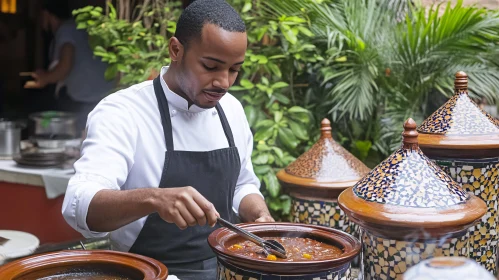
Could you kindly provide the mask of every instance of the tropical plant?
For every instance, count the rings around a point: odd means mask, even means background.
[[[105,74],[106,78],[110,79],[120,76],[119,83],[120,87],[124,87],[141,82],[156,74],[159,68],[170,63],[168,52],[168,39],[173,33],[176,27],[176,20],[180,14],[181,1],[167,0],[163,1],[155,0],[133,1],[138,3],[133,10],[130,1],[120,0],[116,8],[109,2],[105,11],[100,7],[88,6],[74,11],[78,28],[85,29],[89,33],[90,43],[95,55],[110,65]]]
[[[410,1],[395,0],[367,1],[270,0],[266,2],[267,11],[276,16],[297,16],[308,21],[315,36],[314,44],[327,53],[325,62],[321,68],[319,79],[323,89],[308,106],[315,112],[328,111],[343,133],[352,143],[351,150],[362,140],[360,148],[364,150],[372,144],[372,148],[383,156],[389,154],[400,142],[401,125],[406,118],[412,117],[420,122],[432,112],[452,93],[453,76],[459,69],[467,72],[470,78],[470,88],[475,97],[483,97],[492,103],[497,102],[499,94],[498,48],[499,36],[499,17],[497,12],[470,6],[464,7],[460,0],[452,7],[449,1],[444,11],[439,15],[440,5],[427,8],[411,5]]]

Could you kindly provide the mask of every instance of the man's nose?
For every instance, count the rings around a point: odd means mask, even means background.
[[[214,87],[224,89],[228,89],[230,85],[229,78],[229,73],[225,71],[224,71],[221,73],[214,79],[213,84]]]

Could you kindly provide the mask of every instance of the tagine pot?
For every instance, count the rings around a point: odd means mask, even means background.
[[[321,225],[337,229],[357,236],[357,226],[349,221],[348,218],[338,205],[337,198],[342,191],[354,185],[360,179],[369,172],[369,168],[351,154],[333,139],[331,132],[331,127],[329,119],[324,119],[321,123],[321,137],[313,146],[285,168],[277,173],[277,177],[283,188],[290,196],[292,200],[292,207],[291,212],[294,222],[299,223]]]
[[[423,154],[418,145],[418,135],[415,122],[411,118],[404,124],[403,143],[401,147],[377,166],[354,186],[344,191],[339,197],[340,206],[352,221],[359,225],[363,244],[363,269],[364,279],[401,279],[406,270],[423,260],[439,256],[468,256],[469,228],[478,222],[486,212],[486,206],[484,202],[472,194],[468,193],[437,165]]]
[[[447,280],[463,279],[470,280],[495,280],[495,277],[489,272],[472,259],[461,257],[437,257],[423,261],[415,266],[410,268],[404,275],[403,280],[426,280],[430,279]]]
[[[290,223],[251,223],[238,225],[246,230],[262,238],[284,237],[289,238],[299,237],[312,239],[326,244],[335,246],[341,250],[340,254],[334,258],[319,260],[280,260],[282,261],[263,259],[243,255],[238,251],[229,249],[236,244],[241,244],[246,240],[227,228],[220,228],[211,233],[208,239],[209,244],[217,257],[218,267],[218,273],[217,280],[248,279],[269,280],[274,279],[299,280],[321,280],[332,279],[353,280],[351,274],[351,260],[359,254],[361,247],[360,242],[354,237],[341,231],[321,226]],[[290,249],[286,250],[289,254]]]
[[[0,279],[11,280],[80,279],[102,279],[125,280],[165,280],[168,275],[168,271],[165,265],[160,262],[150,258],[135,254],[106,250],[68,250],[42,254],[27,257],[11,262],[0,267]]]
[[[499,121],[481,109],[472,101],[468,94],[468,78],[465,72],[457,72],[455,80],[455,94],[443,105],[422,123],[418,128],[420,147],[425,154],[439,165],[448,174],[466,190],[473,193],[487,203],[487,212],[480,222],[470,230],[470,253],[469,257],[475,260],[493,274],[497,274],[497,263],[498,255],[497,248],[499,236],[497,231],[499,223],[498,209],[499,167]]]

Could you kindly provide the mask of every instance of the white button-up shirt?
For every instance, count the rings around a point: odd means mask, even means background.
[[[89,230],[86,221],[89,204],[96,193],[102,189],[121,190],[154,187],[158,188],[164,163],[166,147],[160,115],[152,81],[147,81],[119,91],[103,99],[87,117],[87,138],[82,142],[81,157],[74,165],[76,173],[69,182],[62,209],[63,216],[70,226],[88,238],[104,236],[109,233],[99,233]],[[168,101],[173,131],[174,148],[178,150],[195,151],[207,151],[229,147],[218,113],[215,108],[204,109],[194,105],[188,108],[188,102],[170,90],[162,78],[161,83]],[[253,137],[242,106],[236,98],[227,93],[220,101],[232,131],[241,162],[241,168],[233,199],[233,210],[237,213],[242,199],[249,194],[260,194],[260,183],[253,170],[251,159],[253,144]],[[143,226],[147,217],[144,217],[110,233],[113,250],[128,251],[135,241]],[[164,66],[161,71],[161,78],[168,68]]]

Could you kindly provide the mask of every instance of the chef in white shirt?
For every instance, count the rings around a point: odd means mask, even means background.
[[[233,84],[244,61],[247,44],[246,28],[238,13],[223,0],[196,0],[185,9],[178,21],[175,36],[170,39],[169,46],[171,65],[163,68],[156,79],[138,84],[110,95],[101,101],[88,116],[86,138],[83,142],[81,158],[75,163],[76,174],[70,180],[63,205],[62,212],[67,222],[86,237],[101,237],[109,233],[113,249],[149,256],[166,264],[170,273],[181,279],[216,279],[216,259],[207,242],[207,237],[217,227],[216,216],[235,222],[236,214],[243,222],[273,222],[259,188],[260,182],[254,173],[251,161],[253,139],[242,105],[226,91]]]

